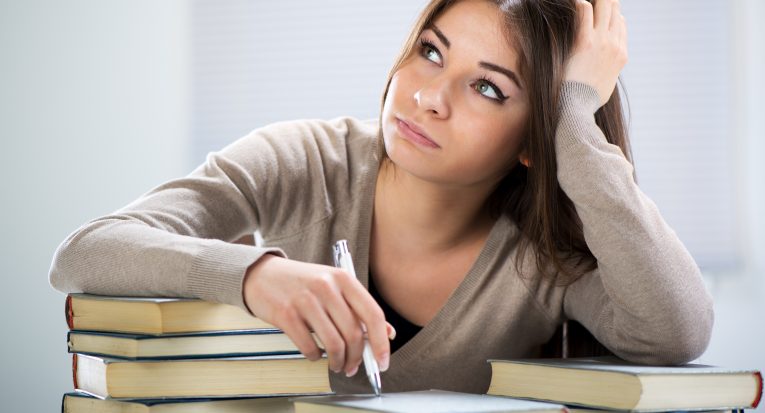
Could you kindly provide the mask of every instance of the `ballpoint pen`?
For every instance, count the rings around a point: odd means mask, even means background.
[[[376,396],[380,397],[382,389],[379,367],[372,351],[367,335],[366,326],[362,323],[361,325],[364,335],[363,361],[368,378]],[[356,275],[352,259],[348,247],[347,240],[340,240],[335,243],[333,250],[333,255],[335,266],[346,270],[356,280]]]

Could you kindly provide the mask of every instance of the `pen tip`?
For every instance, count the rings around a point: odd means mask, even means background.
[[[382,386],[381,380],[379,374],[375,374],[370,376],[370,380],[372,384],[373,390],[376,396],[379,397],[381,396]]]

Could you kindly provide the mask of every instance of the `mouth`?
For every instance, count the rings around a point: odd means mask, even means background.
[[[440,146],[426,134],[422,128],[412,122],[408,122],[400,118],[396,118],[396,125],[400,134],[407,139],[419,145],[431,148],[440,148]]]

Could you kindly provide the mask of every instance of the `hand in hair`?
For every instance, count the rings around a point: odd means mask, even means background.
[[[607,102],[613,93],[619,73],[627,62],[627,37],[625,20],[620,11],[619,0],[594,0],[594,5],[584,0],[577,0],[577,13],[578,19],[577,32],[573,50],[566,65],[565,80],[582,82],[592,86],[596,89],[600,97],[601,106]]]

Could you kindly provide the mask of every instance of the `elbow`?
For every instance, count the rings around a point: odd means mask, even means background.
[[[712,303],[710,298],[708,304],[698,309],[693,320],[689,322],[685,322],[681,327],[677,329],[676,338],[674,344],[675,353],[671,359],[667,360],[667,364],[673,364],[677,365],[687,363],[699,358],[707,349],[711,339],[714,322],[714,312]]]
[[[714,321],[714,312],[711,298],[707,295],[702,304],[683,311],[675,311],[667,316],[644,325],[644,328],[633,329],[629,332],[621,330],[622,343],[630,343],[625,347],[612,349],[616,355],[626,360],[637,363],[649,365],[683,365],[697,359],[706,351],[711,338]]]
[[[654,364],[665,365],[683,365],[699,358],[706,350],[709,344],[711,336],[712,325],[705,322],[700,322],[696,325],[682,330],[678,330],[673,336],[671,341],[658,347],[655,356]]]
[[[74,231],[64,239],[54,252],[49,271],[49,283],[56,290],[63,293],[76,293],[85,292],[85,286],[87,275],[87,269],[92,267],[94,252],[94,247],[103,243],[97,237],[96,233],[99,227],[103,226],[106,221],[91,221]]]
[[[711,295],[705,290],[699,304],[683,311],[677,311],[675,334],[673,343],[671,343],[674,351],[673,357],[668,360],[666,364],[674,364],[676,365],[688,363],[700,357],[707,349],[711,339],[714,323],[714,307]]]
[[[710,300],[708,304],[699,307],[693,313],[682,316],[678,313],[672,322],[668,322],[670,328],[659,328],[666,333],[652,340],[653,345],[647,346],[650,350],[643,354],[639,361],[647,364],[658,365],[683,365],[699,358],[706,350],[710,342],[714,321],[714,311]]]
[[[72,236],[70,236],[60,244],[54,253],[49,272],[49,282],[52,288],[63,293],[83,292],[77,286],[72,275],[70,268],[68,256],[70,255],[69,246],[69,242]]]
[[[711,339],[714,323],[714,310],[713,299],[707,290],[703,287],[693,292],[694,299],[687,299],[688,295],[676,298],[676,305],[668,307],[662,321],[663,326],[657,326],[659,331],[663,331],[663,334],[655,338],[656,347],[654,353],[656,359],[654,364],[667,365],[680,365],[688,363],[701,357],[708,347]]]
[[[103,264],[103,257],[108,245],[114,245],[110,240],[120,237],[108,234],[114,226],[126,221],[123,217],[114,215],[96,219],[85,224],[68,235],[55,250],[49,271],[49,283],[56,290],[63,293],[79,293],[84,292],[97,293],[94,288],[100,290],[102,286],[92,275],[96,267]]]

